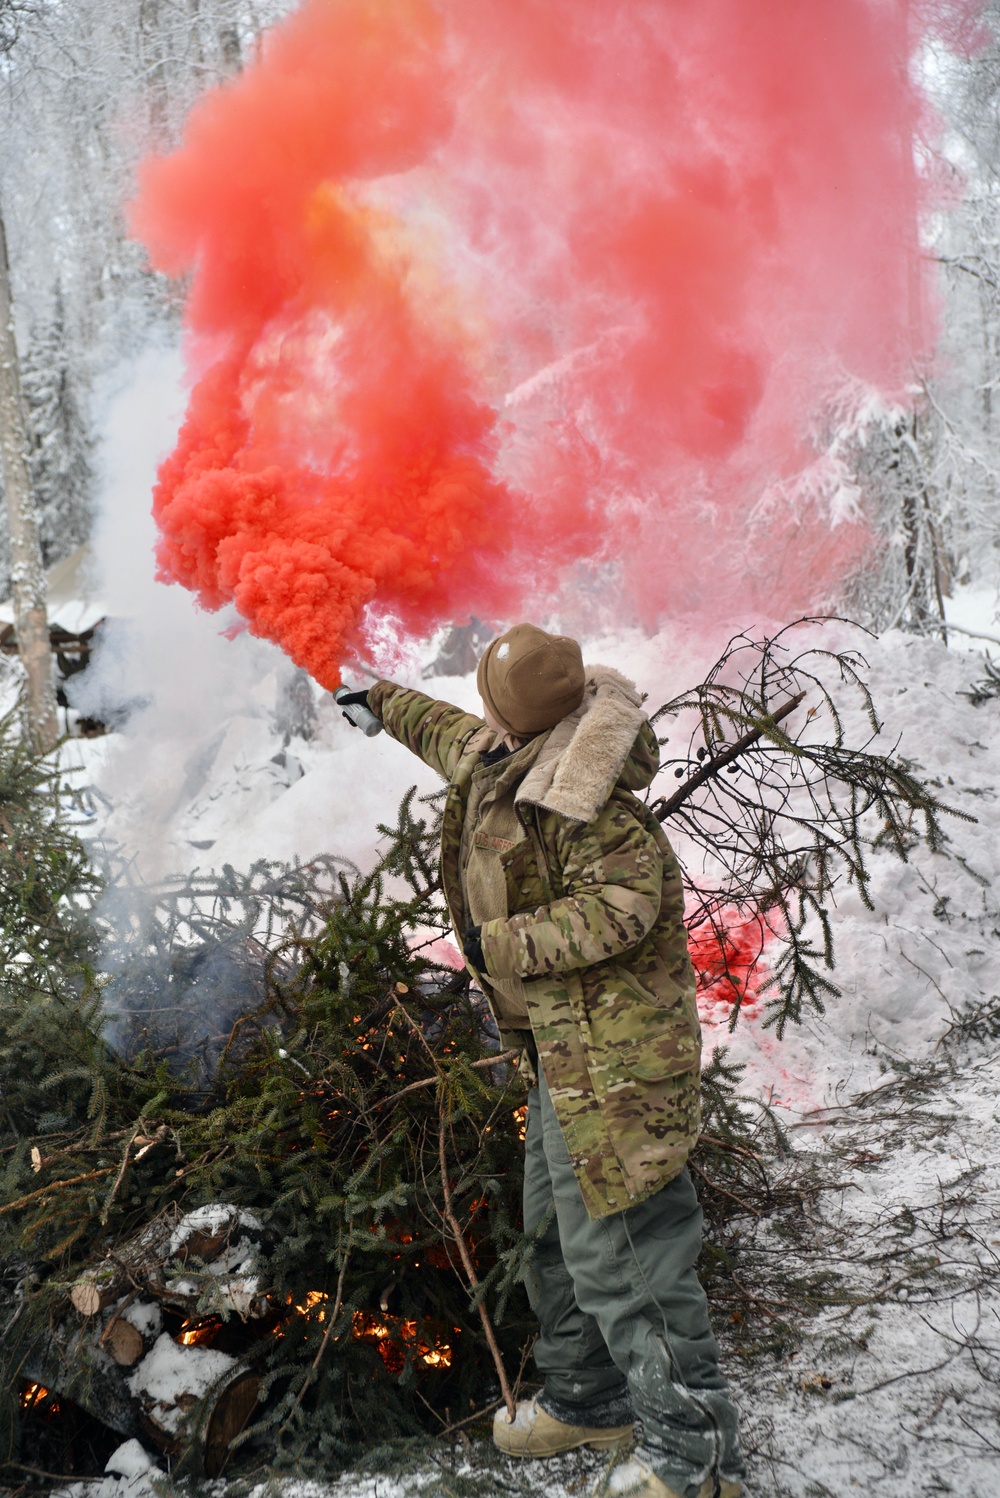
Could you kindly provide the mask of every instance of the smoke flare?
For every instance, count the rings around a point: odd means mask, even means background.
[[[253,632],[275,640],[325,687],[337,685],[344,655],[363,653],[365,611],[374,606],[417,635],[450,618],[509,618],[531,600],[557,602],[575,563],[613,567],[623,613],[651,624],[665,613],[759,604],[780,593],[787,608],[811,607],[828,595],[866,542],[862,523],[786,494],[812,458],[808,427],[825,397],[848,380],[897,394],[932,332],[916,255],[920,192],[911,145],[921,103],[907,76],[916,37],[906,0],[670,0],[394,0],[312,0],[267,35],[259,60],[193,108],[181,147],[144,163],[131,221],[159,271],[191,277],[185,324],[193,390],[176,450],[162,465],[154,498],[160,577],[186,585],[209,610],[232,601]]]

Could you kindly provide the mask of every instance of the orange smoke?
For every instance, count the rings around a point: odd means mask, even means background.
[[[416,635],[469,613],[500,620],[538,600],[566,601],[569,563],[614,565],[621,613],[653,622],[665,612],[781,597],[788,608],[816,604],[866,543],[863,525],[831,503],[776,500],[810,456],[808,425],[831,388],[849,378],[898,393],[929,334],[916,251],[918,196],[911,141],[918,105],[906,75],[912,47],[906,0],[767,0],[672,0],[670,5],[607,0],[311,0],[267,36],[259,61],[196,105],[180,149],[145,162],[131,220],[158,270],[191,278],[186,320],[193,391],[176,450],[162,466],[155,494],[160,577],[190,587],[207,609],[233,602],[253,632],[277,641],[324,686],[336,686],[344,655],[363,653],[370,607]]]

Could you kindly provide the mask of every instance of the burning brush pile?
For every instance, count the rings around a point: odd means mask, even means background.
[[[433,870],[432,815],[418,817],[408,797],[382,867],[364,878],[332,865],[225,875],[163,890],[142,921],[119,919],[114,898],[97,907],[93,951],[80,925],[73,970],[50,968],[51,984],[3,1001],[5,1178],[0,1210],[3,1298],[4,1456],[27,1465],[69,1471],[61,1435],[88,1413],[117,1442],[134,1435],[173,1458],[174,1469],[220,1474],[243,1445],[245,1455],[337,1466],[373,1437],[406,1438],[460,1423],[498,1397],[504,1368],[520,1368],[532,1334],[519,1285],[519,1120],[525,1092],[514,1055],[502,1051],[488,1010],[465,978],[422,955],[443,927]],[[386,877],[409,881],[403,898],[387,893]],[[503,1307],[503,1330],[495,1329],[487,1303]],[[95,980],[86,965],[100,954],[105,971]]]
[[[521,1135],[526,1083],[517,1054],[504,1050],[481,995],[434,955],[447,924],[437,884],[435,807],[405,797],[379,867],[364,875],[331,858],[306,867],[256,866],[141,893],[114,867],[99,879],[72,829],[65,788],[27,753],[10,722],[0,730],[0,810],[3,814],[0,1037],[0,1467],[67,1473],[99,1472],[110,1451],[131,1435],[168,1456],[174,1473],[231,1474],[245,1464],[330,1472],[381,1446],[463,1430],[517,1388],[529,1365],[533,1329],[520,1276],[531,1249],[520,1227]],[[844,873],[864,891],[872,841],[904,856],[918,835],[938,839],[938,804],[898,762],[846,743],[843,692],[874,713],[855,655],[796,650],[789,632],[771,641],[735,640],[706,681],[654,715],[680,743],[652,796],[686,868],[693,942],[704,992],[714,1006],[726,987],[734,1018],[748,993],[763,1004],[757,970],[766,945],[773,981],[769,1016],[778,1029],[835,993],[815,936],[829,889]],[[704,1135],[693,1162],[713,1234],[705,1261],[731,1303],[733,1224],[775,1202],[765,1154],[781,1148],[779,1132],[737,1098],[739,1078],[720,1053],[706,1073]]]

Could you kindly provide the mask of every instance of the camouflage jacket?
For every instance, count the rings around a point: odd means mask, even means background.
[[[658,822],[634,793],[648,786],[658,766],[658,744],[631,683],[609,668],[592,667],[582,706],[532,745],[515,803],[527,836],[496,855],[504,862],[508,916],[482,925],[482,944],[488,975],[521,978],[539,1057],[588,1211],[593,1218],[610,1215],[648,1197],[682,1169],[698,1135],[700,1119],[700,1032],[683,915],[683,891],[678,863]],[[497,737],[479,717],[384,680],[369,690],[369,700],[387,730],[450,782],[443,813],[441,863],[444,894],[459,942],[467,926],[459,861],[465,813],[473,780]]]

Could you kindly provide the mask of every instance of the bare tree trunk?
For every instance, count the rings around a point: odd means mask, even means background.
[[[218,35],[224,77],[234,77],[242,71],[242,51],[239,32],[234,23],[219,28]]]
[[[28,731],[37,750],[46,752],[54,746],[59,735],[46,604],[46,593],[31,478],[27,460],[27,435],[14,326],[9,266],[3,218],[0,210],[0,448],[10,536],[15,624],[20,656],[27,675]]]

